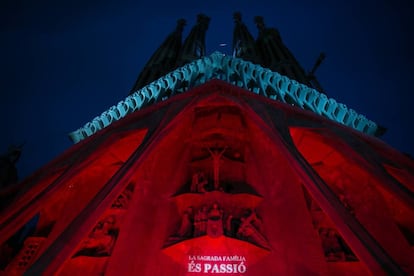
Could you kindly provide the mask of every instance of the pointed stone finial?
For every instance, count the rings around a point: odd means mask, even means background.
[[[261,16],[255,16],[254,19],[254,21],[256,25],[259,30],[259,31],[263,31],[265,28],[264,18]]]
[[[255,16],[254,20],[259,32],[256,42],[259,55],[262,61],[262,65],[270,69],[306,85],[311,86],[305,72],[299,63],[283,42],[279,32],[276,28],[272,28],[266,27],[263,16]]]
[[[201,13],[197,15],[197,24],[205,28],[202,29],[207,29],[209,25],[210,19],[210,17],[209,17],[204,14]]]
[[[233,33],[233,56],[241,58],[250,61],[254,63],[260,63],[257,53],[254,39],[246,26],[242,21],[242,16],[240,12],[235,12],[233,15],[235,25]]]
[[[237,24],[237,23],[241,23],[242,21],[242,16],[240,12],[235,12],[233,15],[234,22]]]
[[[23,144],[19,145],[11,145],[8,149],[6,154],[0,155],[0,210],[10,201],[17,191],[15,188],[18,181],[18,176],[16,166],[16,164],[19,159],[22,152]]]
[[[187,24],[186,20],[181,18],[182,19],[177,20],[177,24],[176,31],[181,33],[186,25]]]
[[[204,14],[201,13],[197,15],[197,21],[195,25],[191,30],[184,42],[181,52],[177,61],[177,66],[181,66],[185,64],[201,57],[205,55],[205,35],[209,25],[210,18]]]
[[[9,159],[11,163],[15,164],[19,160],[22,150],[24,144],[20,144],[22,145],[10,145],[8,149],[8,151],[6,155],[8,159]]]
[[[182,41],[182,33],[187,20],[183,19],[177,19],[177,24],[175,29],[164,41],[160,46],[154,53],[145,66],[139,75],[135,83],[130,92],[130,94],[134,93],[134,92],[165,74],[174,69],[175,67],[178,56],[181,49]]]

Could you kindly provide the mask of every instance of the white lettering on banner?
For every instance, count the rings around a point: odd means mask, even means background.
[[[210,273],[214,274],[218,273],[222,274],[227,273],[238,273],[242,274],[246,272],[247,268],[245,263],[247,259],[243,256],[206,256],[192,255],[187,259],[189,260],[188,265],[188,272],[199,273]]]

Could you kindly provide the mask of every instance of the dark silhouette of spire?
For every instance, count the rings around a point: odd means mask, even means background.
[[[7,153],[0,156],[0,210],[8,204],[8,203],[17,192],[18,173],[16,168],[16,164],[20,157],[23,145],[17,146],[13,145],[9,147],[9,148]]]
[[[130,92],[130,94],[162,76],[175,69],[178,56],[180,52],[182,43],[182,31],[187,22],[183,19],[179,19],[177,22],[177,26],[174,32],[170,34],[162,44],[155,52],[149,60],[139,75],[133,87]]]
[[[241,58],[250,61],[254,63],[261,63],[256,49],[256,43],[253,37],[250,33],[246,26],[242,21],[242,17],[240,12],[235,12],[233,15],[235,25],[233,35],[233,56]]]
[[[205,35],[209,25],[210,19],[209,17],[203,14],[197,14],[197,22],[190,32],[190,33],[184,42],[177,64],[181,66],[196,59],[200,58],[204,56],[206,51],[205,40]]]
[[[263,17],[257,15],[254,19],[259,32],[259,34],[256,42],[258,52],[261,58],[263,66],[304,84],[308,86],[323,92],[314,75],[307,75],[294,56],[284,44],[278,30],[274,28],[266,28]],[[311,83],[309,77],[313,78]]]
[[[307,76],[309,82],[311,83],[312,87],[321,92],[323,92],[323,89],[320,84],[316,77],[315,73],[325,58],[326,57],[325,53],[321,52],[319,56],[314,65],[310,71]]]
[[[273,28],[266,28],[263,17],[259,16],[255,16],[255,22],[259,32],[256,42],[253,37],[242,20],[241,14],[237,12],[233,14],[235,24],[233,34],[233,56],[261,65],[315,89],[323,93],[323,90],[315,76],[315,72],[325,57],[323,53],[318,59],[312,69],[307,74],[290,51],[284,44],[277,29]],[[178,20],[176,30],[170,34],[149,60],[139,75],[130,93],[131,94],[144,86],[168,73],[180,66],[202,57],[206,54],[205,38],[206,32],[209,26],[210,18],[203,14],[198,14],[196,23],[183,43],[182,42],[182,31],[187,22],[183,19]]]

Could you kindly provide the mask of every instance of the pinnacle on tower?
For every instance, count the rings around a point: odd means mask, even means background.
[[[139,75],[133,87],[130,92],[130,94],[134,93],[134,92],[172,70],[175,69],[178,55],[180,51],[182,42],[182,32],[187,22],[183,19],[179,19],[177,22],[177,26],[174,32],[172,32],[155,52],[149,60]]]
[[[324,92],[322,87],[316,77],[315,73],[316,71],[322,63],[326,56],[325,53],[321,52],[314,64],[314,65],[307,75],[307,78],[312,87],[321,92]]]
[[[270,69],[306,85],[316,89],[320,89],[320,85],[317,87],[312,86],[304,70],[294,56],[284,44],[278,30],[274,28],[268,28],[266,27],[262,16],[255,16],[254,20],[259,32],[257,40],[257,46],[258,52],[263,62],[262,65]]]
[[[235,12],[233,15],[235,25],[233,35],[233,56],[241,58],[245,60],[250,61],[254,63],[261,64],[257,53],[255,41],[253,37],[250,33],[246,26],[242,21],[242,17],[240,12]]]
[[[189,36],[185,39],[177,64],[180,66],[199,58],[204,57],[206,52],[205,39],[205,35],[209,25],[210,19],[209,17],[203,14],[197,14],[197,22],[190,32]]]
[[[15,146],[13,145],[9,147],[7,154],[0,155],[0,211],[11,201],[18,191],[18,173],[16,168],[16,164],[20,157],[21,153],[21,146]]]

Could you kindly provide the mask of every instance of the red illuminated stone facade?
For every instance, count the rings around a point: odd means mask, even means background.
[[[270,100],[221,81],[214,80],[170,99],[133,113],[75,145],[22,183],[27,191],[13,201],[0,215],[1,270],[4,275],[53,275],[203,275],[216,274],[239,275],[373,275],[414,273],[414,255],[413,160],[376,139],[297,107]],[[12,245],[19,238],[24,239],[16,251]]]

